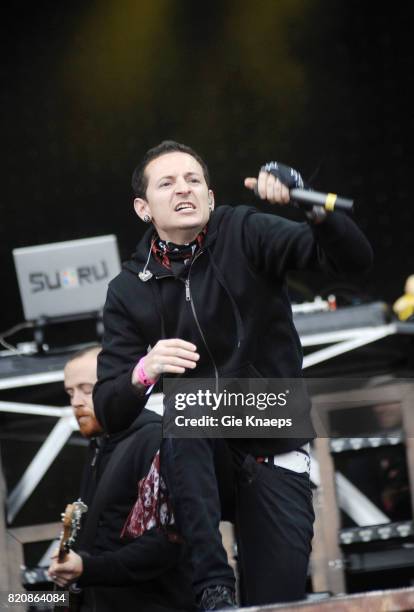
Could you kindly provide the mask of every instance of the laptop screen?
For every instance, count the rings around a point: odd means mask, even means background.
[[[25,318],[28,322],[43,316],[51,318],[68,315],[76,315],[98,311],[102,309],[105,301],[108,283],[120,270],[120,261],[116,238],[114,234],[77,240],[14,249],[13,254]]]

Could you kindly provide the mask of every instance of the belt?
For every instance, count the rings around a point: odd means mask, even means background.
[[[258,457],[257,460],[260,463],[269,463],[279,467],[281,467],[300,473],[306,472],[310,475],[310,458],[309,454],[310,448],[309,442],[296,450],[268,457]]]

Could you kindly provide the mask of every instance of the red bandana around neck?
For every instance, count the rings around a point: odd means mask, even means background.
[[[156,260],[168,270],[172,270],[171,262],[178,262],[182,261],[184,264],[190,262],[197,251],[201,249],[204,243],[207,230],[207,225],[202,230],[191,243],[183,245],[177,245],[171,242],[161,240],[158,235],[155,235],[152,241],[151,251]]]

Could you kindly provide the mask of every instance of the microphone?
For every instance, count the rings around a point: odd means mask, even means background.
[[[302,189],[295,188],[290,190],[290,196],[299,206],[303,206],[305,208],[311,208],[314,206],[321,206],[326,212],[331,212],[335,210],[340,210],[349,213],[353,213],[353,200],[339,196],[333,193],[324,193]]]
[[[289,188],[291,198],[294,204],[306,210],[312,209],[315,206],[321,207],[328,212],[339,210],[349,213],[353,213],[353,200],[339,196],[333,193],[323,193],[306,189],[302,178],[299,172],[292,168],[278,162],[271,162],[261,167],[261,171],[267,172],[273,175]],[[258,196],[257,184],[253,192]]]

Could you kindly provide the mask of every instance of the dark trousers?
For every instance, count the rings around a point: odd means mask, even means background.
[[[227,563],[227,556],[221,540],[218,524],[222,518],[234,521],[236,530],[241,600],[242,606],[291,601],[304,597],[314,518],[309,476],[264,463],[258,463],[254,457],[244,454],[220,439],[171,439],[163,440],[162,467],[173,501],[177,525],[189,545],[193,570],[193,580],[196,593],[200,593],[205,587],[220,584],[234,586],[234,575]]]

